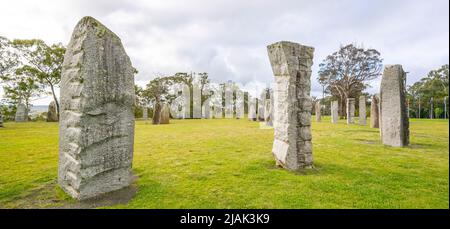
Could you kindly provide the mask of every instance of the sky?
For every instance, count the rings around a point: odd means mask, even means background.
[[[311,96],[322,97],[322,87],[317,83],[318,66],[326,56],[338,50],[340,46],[351,43],[379,50],[384,64],[402,64],[405,71],[409,72],[407,82],[410,85],[426,75],[429,71],[449,63],[449,0],[443,0],[321,0],[317,1],[291,0],[254,1],[206,0],[175,1],[171,0],[134,1],[92,0],[63,1],[58,0],[15,0],[4,3],[0,9],[0,35],[12,39],[24,39],[39,38],[48,43],[62,43],[67,46],[74,27],[83,16],[91,16],[96,18],[119,36],[134,66],[139,72],[135,79],[136,83],[142,86],[159,74],[170,75],[179,72],[207,72],[213,82],[220,83],[230,80],[242,84],[246,90],[261,89],[275,80],[269,63],[266,46],[275,42],[283,40],[292,41],[315,48],[311,79],[312,83]],[[379,91],[380,78],[371,82],[366,92],[375,93]],[[48,105],[51,100],[51,95],[33,101],[33,105]]]

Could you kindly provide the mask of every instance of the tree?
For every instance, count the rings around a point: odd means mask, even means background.
[[[340,116],[345,116],[346,100],[348,98],[356,98],[362,91],[368,87],[368,81],[375,79],[381,75],[382,64],[382,60],[378,51],[374,49],[366,49],[349,44],[345,46],[341,46],[339,51],[333,53],[327,56],[319,66],[319,74],[318,79],[319,83],[325,86],[325,91],[332,94],[336,98],[339,100],[340,112]]]
[[[43,89],[41,86],[33,76],[27,74],[27,72],[22,72],[18,70],[15,74],[7,75],[1,77],[4,82],[3,88],[5,93],[5,96],[9,102],[15,105],[20,102],[24,104],[29,111],[31,99],[38,96],[42,93]]]
[[[437,106],[438,105],[444,106],[443,103],[446,102],[448,107],[448,100],[443,99],[449,94],[449,65],[442,65],[439,69],[430,71],[428,74],[419,81],[408,87],[407,92],[407,97],[410,102],[410,110],[413,114],[411,115],[414,117],[429,117],[431,112],[436,112],[430,110],[430,101],[432,97]],[[420,104],[420,111],[419,108],[419,102]],[[439,117],[438,113],[436,117]]]
[[[17,53],[14,52],[10,42],[7,38],[3,37],[0,36],[0,77],[9,74],[11,74],[13,70],[19,63],[19,59]]]
[[[15,39],[12,43],[14,47],[18,49],[26,61],[26,63],[18,69],[18,73],[29,75],[36,79],[38,83],[50,88],[53,99],[55,102],[58,115],[60,108],[59,103],[55,93],[55,88],[60,84],[62,66],[66,49],[61,43],[57,44],[48,45],[43,41],[38,39],[26,40]]]

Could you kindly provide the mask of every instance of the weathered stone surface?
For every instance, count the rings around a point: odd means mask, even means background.
[[[201,101],[201,95],[202,95],[200,87],[198,84],[199,83],[194,83],[192,89],[193,87],[193,118],[196,119],[200,119],[202,115],[201,112],[202,112]]]
[[[353,124],[354,122],[355,106],[355,99],[353,98],[347,98],[347,106],[346,110],[347,116],[347,124]]]
[[[143,118],[144,120],[148,120],[148,108],[149,107],[145,106],[143,108]]]
[[[45,121],[50,122],[57,122],[59,119],[57,112],[56,104],[53,100],[52,103],[51,101],[48,107],[47,118],[47,120]]]
[[[339,116],[338,115],[338,110],[339,108],[338,101],[332,101],[331,104],[331,122],[335,124],[338,123]]]
[[[255,98],[250,95],[248,97],[248,119],[251,121],[255,121],[257,120],[256,111],[256,98]]]
[[[405,96],[405,89],[404,80],[406,76],[405,72],[403,70],[401,65],[386,65],[382,77],[380,91],[380,106],[381,110],[380,113],[381,121],[380,119],[381,138],[383,144],[396,147],[401,147],[409,145],[409,121],[407,115],[407,110]]]
[[[265,109],[264,113],[265,115],[265,124],[268,126],[273,126],[272,108],[271,102],[270,100],[266,100],[265,103],[265,107],[264,105]]]
[[[152,124],[156,125],[160,124],[161,114],[162,107],[160,103],[155,103],[154,106],[153,111]]]
[[[225,118],[229,119],[232,118],[233,118],[233,89],[232,84],[231,82],[227,82],[226,84],[225,82],[225,108],[224,106],[225,114]]]
[[[204,101],[202,108],[202,115],[204,119],[210,119],[212,114],[210,102],[210,101],[209,97],[208,99]]]
[[[237,91],[236,89],[236,117],[237,119],[241,119],[244,118],[245,113],[244,106],[245,106],[244,99],[244,93],[243,91],[238,89]]]
[[[373,95],[372,98],[371,104],[370,121],[370,127],[373,128],[379,128],[379,98],[377,95]]]
[[[26,107],[23,103],[19,103],[17,106],[15,117],[15,122],[27,122],[28,120],[28,112]]]
[[[160,119],[159,123],[162,124],[169,124],[170,122],[170,109],[167,103],[164,103],[161,110],[160,115]]]
[[[316,122],[321,122],[321,106],[320,101],[317,101],[315,105],[315,112]]]
[[[359,98],[359,125],[366,125],[366,99],[364,95],[361,95]]]
[[[133,146],[134,138],[134,118],[133,105],[135,100],[133,67],[121,43],[121,39],[95,19],[90,17],[84,17],[76,26],[74,30],[64,58],[61,81],[61,103],[59,149],[59,160],[58,183],[71,196],[78,199],[85,199],[125,187],[131,184],[133,178],[132,171]]]
[[[191,118],[191,113],[190,98],[190,89],[188,85],[184,84],[182,86],[182,115],[183,119],[187,119]]]
[[[307,168],[311,168],[313,164],[311,136],[311,119],[312,101],[310,97],[311,84],[310,81],[314,48],[301,45],[293,42],[281,41],[268,46],[268,52],[273,72],[275,76],[274,99],[274,141],[272,151],[275,157],[277,164],[289,170],[297,170]]]

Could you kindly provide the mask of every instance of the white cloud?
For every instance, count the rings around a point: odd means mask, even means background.
[[[321,96],[322,87],[316,82],[318,65],[327,55],[338,49],[340,44],[355,43],[379,50],[386,64],[403,64],[409,75],[408,84],[417,81],[430,70],[449,62],[449,4],[448,0],[416,1],[397,0],[363,1],[352,0],[336,1],[332,0],[312,1],[289,0],[285,1],[243,1],[239,2],[222,0],[214,1],[201,0],[187,1],[161,0],[143,1],[99,1],[18,0],[8,2],[8,6],[0,8],[0,35],[10,38],[40,38],[50,43],[60,42],[67,44],[74,26],[81,17],[88,15],[95,17],[119,35],[134,65],[140,71],[135,81],[142,86],[157,73],[171,74],[181,71],[208,72],[213,81],[233,80],[243,84],[266,85],[273,82],[273,77],[266,51],[266,45],[281,40],[290,40],[315,47],[315,54],[312,79],[312,95]],[[379,80],[375,80],[368,91],[372,93],[378,91]],[[36,100],[34,104],[48,104],[51,98]]]

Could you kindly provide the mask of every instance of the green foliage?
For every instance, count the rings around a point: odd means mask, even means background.
[[[420,115],[422,118],[429,117],[431,106],[431,99],[433,99],[433,104],[435,108],[440,108],[442,111],[444,108],[444,101],[447,103],[447,109],[449,104],[448,98],[449,92],[449,65],[442,65],[439,69],[430,71],[425,78],[424,77],[419,81],[408,87],[407,94],[409,100],[410,106],[410,110],[414,113],[412,114],[418,115],[419,111],[419,101],[421,106]],[[445,97],[448,99],[445,101]],[[418,117],[417,115],[412,117]],[[442,116],[436,116],[439,117],[444,117]]]

